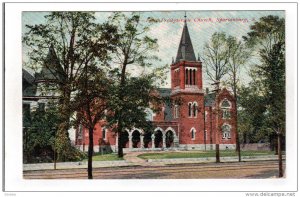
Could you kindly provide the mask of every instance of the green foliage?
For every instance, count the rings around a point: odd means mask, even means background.
[[[257,47],[259,56],[262,64],[256,65],[255,76],[259,78],[260,86],[262,87],[266,110],[265,112],[268,125],[272,130],[272,132],[279,133],[284,135],[285,131],[285,24],[284,19],[279,17],[270,15],[270,16],[263,17],[257,22],[251,26],[251,32],[249,32],[247,37],[243,37],[249,44]]]
[[[143,128],[147,128],[151,127],[151,123],[146,120],[146,108],[148,108],[151,102],[151,108],[156,108],[156,103],[160,101],[157,91],[157,86],[163,69],[158,68],[149,74],[144,72],[139,77],[134,77],[128,72],[129,66],[135,66],[141,68],[152,66],[153,62],[159,59],[154,54],[158,50],[157,39],[152,38],[147,35],[150,27],[141,22],[141,16],[137,13],[126,14],[116,13],[110,18],[110,23],[118,27],[117,34],[119,39],[116,45],[116,50],[113,52],[112,59],[113,68],[110,73],[111,76],[114,80],[113,88],[111,90],[111,95],[108,101],[112,113],[108,114],[107,120],[110,126],[115,126],[114,129],[119,135],[119,144],[122,144],[121,133],[122,132],[133,127]],[[122,147],[119,145],[119,157],[123,157]]]
[[[240,93],[238,103],[239,110],[238,113],[239,114],[238,119],[238,128],[242,138],[241,141],[245,143],[257,143],[262,141],[266,142],[269,141],[269,131],[268,127],[266,123],[266,118],[267,118],[265,113],[266,109],[266,102],[264,97],[259,90],[259,86],[254,85],[254,81],[247,87],[244,86],[240,88],[239,93]]]
[[[260,140],[268,141],[273,144],[276,139],[277,134],[285,135],[285,39],[284,19],[276,16],[267,16],[260,18],[260,20],[250,27],[251,30],[244,39],[254,52],[256,51],[260,60],[260,64],[254,65],[250,72],[252,80],[248,87],[242,87],[239,101],[241,109],[240,112],[240,125],[239,127],[244,134],[244,138],[248,138],[249,142],[257,142]]]
[[[42,68],[51,73],[53,79],[46,81],[45,86],[49,85],[56,87],[58,100],[59,116],[60,123],[58,129],[56,141],[56,150],[58,154],[58,159],[65,160],[69,160],[73,150],[67,132],[70,127],[70,119],[73,112],[71,101],[71,95],[76,94],[78,88],[77,84],[81,82],[86,66],[98,62],[98,64],[106,64],[108,53],[112,50],[112,46],[117,38],[115,32],[117,27],[107,24],[95,24],[94,12],[52,12],[46,16],[46,24],[32,25],[34,26],[26,25],[27,31],[23,38],[23,42],[30,58],[28,63],[34,70],[38,71]],[[51,52],[50,58],[48,51]]]
[[[29,162],[33,161],[35,157],[43,157],[43,158],[47,157],[52,158],[53,156],[53,152],[55,137],[55,133],[57,129],[59,121],[57,109],[50,106],[46,111],[39,108],[35,111],[33,111],[30,115],[23,119],[24,122],[30,121],[29,126],[25,129],[25,133],[23,133],[24,146],[23,153],[28,156],[27,161]],[[29,125],[26,122],[25,125]]]

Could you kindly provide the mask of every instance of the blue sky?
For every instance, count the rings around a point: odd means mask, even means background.
[[[215,32],[224,32],[228,35],[234,36],[239,39],[240,39],[249,32],[251,26],[254,22],[259,20],[260,17],[270,15],[275,15],[285,18],[285,11],[186,11],[188,22],[187,22],[196,57],[198,57],[198,54],[202,55],[204,44],[209,41],[211,36]],[[152,17],[161,21],[152,26],[149,35],[158,39],[159,49],[157,56],[162,60],[158,64],[156,61],[154,66],[159,66],[167,64],[170,65],[173,56],[175,59],[183,27],[184,11],[170,11],[158,12],[152,11],[154,12],[141,12],[142,20],[147,24],[146,17]],[[26,32],[25,24],[36,24],[45,23],[44,16],[48,12],[23,12],[22,19],[23,33]],[[100,23],[106,20],[112,13],[110,12],[96,12],[96,20]],[[242,75],[246,82],[248,80],[247,75],[247,71],[254,62],[254,59],[253,62],[249,61],[242,71]],[[204,87],[209,85],[205,72],[203,73],[204,79]],[[168,73],[168,83],[164,87],[170,87],[170,78]],[[219,19],[223,19],[222,23]]]

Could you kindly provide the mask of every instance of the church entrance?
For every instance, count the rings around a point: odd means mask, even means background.
[[[140,147],[140,135],[139,131],[135,130],[134,130],[132,134],[132,146],[133,148],[137,148]]]
[[[167,148],[175,146],[174,145],[174,136],[172,131],[167,131],[166,134],[166,146]]]
[[[155,148],[162,148],[163,140],[163,136],[162,131],[158,130],[157,130],[155,134],[155,141],[154,139]]]

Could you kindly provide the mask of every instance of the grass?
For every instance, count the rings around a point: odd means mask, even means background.
[[[154,153],[147,153],[137,156],[143,159],[163,159],[182,158],[198,158],[211,157],[215,157],[215,151],[191,151],[187,152],[174,152]],[[274,151],[241,151],[241,156],[251,156],[270,155],[274,155]],[[225,151],[220,151],[220,157],[224,157],[237,156],[237,153],[233,150],[223,150]]]
[[[123,158],[119,158],[117,154],[103,154],[103,155],[96,153],[93,157],[93,161],[113,161],[120,160],[124,160]],[[83,160],[86,161],[87,161],[87,159]]]

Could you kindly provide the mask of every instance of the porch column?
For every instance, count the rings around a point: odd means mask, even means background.
[[[130,131],[128,138],[129,136],[129,148],[132,148],[132,133]]]
[[[142,135],[140,135],[140,148],[144,148],[144,136]]]
[[[166,134],[164,132],[163,137],[163,148],[166,148]]]
[[[154,139],[155,139],[155,135],[153,134],[151,135],[152,143],[152,148],[155,148]]]

